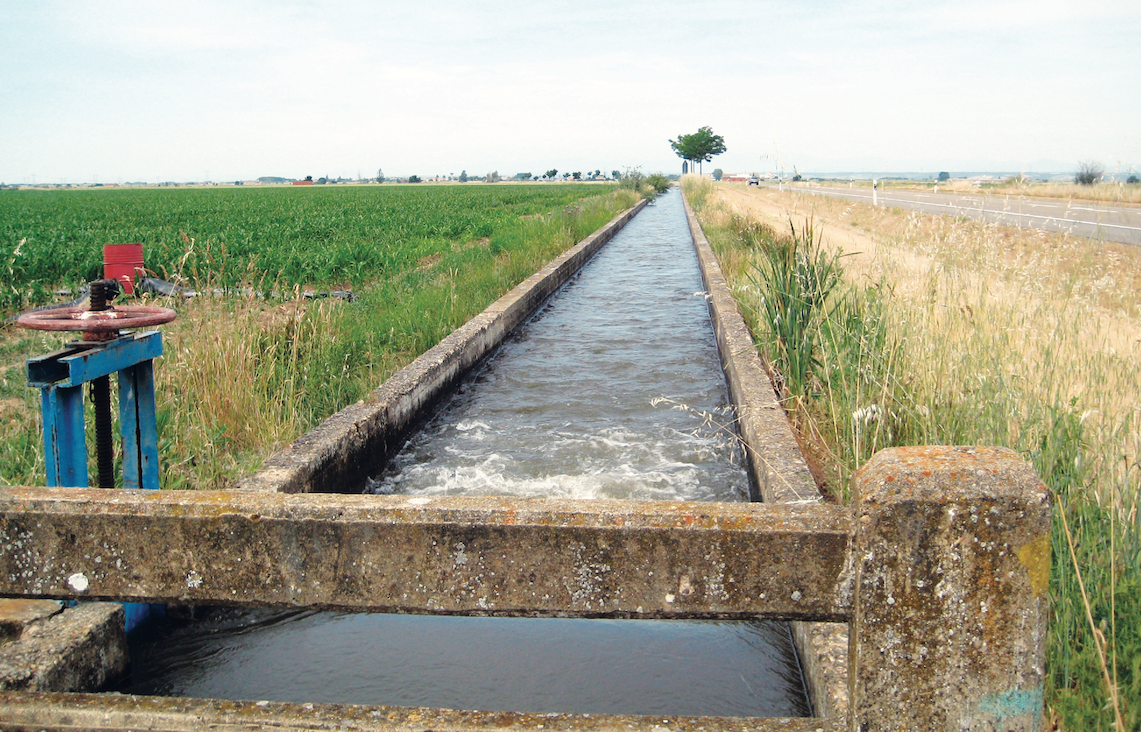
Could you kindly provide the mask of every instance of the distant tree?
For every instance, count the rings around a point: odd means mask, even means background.
[[[501,179],[497,171],[489,172],[485,177],[485,182],[492,183],[499,182]]]
[[[378,169],[376,180],[377,183],[385,183],[385,177],[382,169]]]
[[[313,179],[312,175],[307,175],[304,180],[312,182],[314,180]]]
[[[951,176],[950,176],[949,172],[944,171],[939,173],[937,178],[938,182],[944,182],[949,180]]]
[[[622,173],[618,170],[612,170],[611,173],[611,177],[616,180],[620,178]]]
[[[574,180],[579,181],[582,179],[582,173],[580,172],[573,172],[572,176]]]
[[[1078,165],[1078,170],[1075,176],[1075,182],[1082,185],[1093,185],[1101,179],[1105,172],[1104,166],[1097,162],[1093,161],[1083,161]]]
[[[458,179],[461,183],[465,183],[469,181],[469,177],[466,172],[466,170],[462,170],[460,175]]]
[[[719,168],[713,169],[712,175],[714,180],[718,181],[722,180],[723,174],[723,170]]]
[[[328,181],[326,177],[320,177],[316,182],[316,184],[321,185],[327,184]]]
[[[679,134],[677,140],[669,140],[670,144],[676,154],[684,160],[696,163],[700,166],[702,162],[710,161],[715,156],[724,153],[726,149],[723,136],[714,134],[710,127],[704,126],[694,133],[689,135],[683,135]]]
[[[1129,184],[1136,184],[1141,183],[1141,179],[1135,174],[1131,174],[1126,181]]]
[[[529,171],[524,173],[517,173],[515,177],[516,180],[524,181],[529,179],[533,176]]]
[[[549,179],[554,179],[558,173],[558,169],[550,169],[545,172],[545,176]]]
[[[419,183],[423,181],[416,174],[409,176],[408,181],[408,183]]]

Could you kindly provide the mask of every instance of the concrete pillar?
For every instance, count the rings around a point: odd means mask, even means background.
[[[1043,728],[1043,691],[1050,554],[1051,496],[1031,467],[1010,449],[985,447],[915,447],[888,449],[877,454],[856,475],[855,542],[856,586],[849,648],[850,730],[861,732],[885,730],[1038,730]]]

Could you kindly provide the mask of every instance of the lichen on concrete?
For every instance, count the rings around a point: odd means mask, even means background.
[[[986,447],[913,447],[883,450],[856,473],[856,535],[857,587],[850,666],[853,715],[861,730],[897,729],[886,722],[901,708],[914,709],[914,729],[976,729],[1037,730],[1041,728],[1047,609],[1042,577],[1048,577],[1052,499],[1033,469],[1009,449]]]

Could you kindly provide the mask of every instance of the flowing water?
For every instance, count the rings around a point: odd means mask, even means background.
[[[748,499],[748,480],[730,421],[727,395],[680,195],[671,191],[634,218],[581,272],[447,401],[368,488],[377,493],[735,501]],[[224,611],[204,623],[180,629],[158,628],[132,642],[133,680],[122,690],[134,693],[553,712],[759,716],[809,715],[802,679],[785,623],[753,622],[468,618],[366,614]]]

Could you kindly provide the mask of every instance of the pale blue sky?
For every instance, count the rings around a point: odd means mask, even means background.
[[[586,170],[639,166],[646,171],[679,171],[667,139],[707,124],[724,136],[729,150],[705,169],[771,170],[778,160],[804,171],[1071,170],[1079,160],[1096,159],[1111,169],[1141,165],[1141,2],[1129,1],[777,2],[763,0],[423,2],[183,1],[36,2],[0,0],[0,183],[233,180],[264,176],[372,176],[381,166],[387,175]]]

